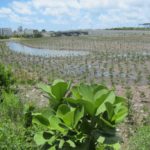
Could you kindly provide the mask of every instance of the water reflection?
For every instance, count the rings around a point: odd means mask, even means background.
[[[16,52],[30,55],[35,56],[50,57],[61,57],[76,56],[82,56],[90,54],[88,53],[90,52],[82,51],[77,50],[79,51],[67,50],[54,50],[44,49],[34,48],[27,46],[24,45],[19,43],[13,42],[7,42],[6,44],[11,50]]]

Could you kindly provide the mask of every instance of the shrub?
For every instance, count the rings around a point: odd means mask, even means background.
[[[44,149],[57,150],[61,149],[66,150],[74,149],[83,150],[96,150],[113,149],[117,150],[120,149],[119,139],[116,135],[116,127],[118,123],[122,122],[127,115],[127,109],[124,98],[116,96],[113,90],[109,90],[106,86],[95,84],[90,85],[82,84],[70,88],[70,83],[67,83],[62,80],[55,80],[51,86],[47,85],[39,85],[42,89],[47,95],[49,99],[51,106],[50,110],[44,113],[33,113],[33,123],[34,123],[45,128],[34,135],[34,139],[37,145],[42,145]]]
[[[2,93],[3,102],[1,103],[0,104],[0,149],[5,150],[9,149],[13,150],[15,149],[20,150],[33,149],[37,150],[37,146],[33,140],[33,136],[36,129],[36,128],[31,127],[25,128],[26,126],[24,127],[23,108],[23,104],[20,102],[18,97],[11,92],[8,93],[4,91]],[[29,114],[31,109],[27,111],[25,116],[31,114]],[[29,121],[28,116],[26,121]]]
[[[0,36],[0,39],[9,39],[11,37],[7,36]]]
[[[3,100],[2,104],[1,102],[0,105],[0,111],[1,109],[0,114],[0,116],[4,116],[6,117],[8,116],[10,120],[11,118],[12,122],[13,120],[17,121],[15,120],[22,115],[22,112],[23,106],[16,95],[15,94],[11,92],[7,93],[8,92],[3,91],[1,96]]]
[[[0,93],[2,90],[9,91],[11,86],[12,85],[13,85],[15,81],[14,77],[13,76],[10,68],[6,67],[2,64],[0,64]]]
[[[14,92],[11,87],[12,84],[14,84],[14,79],[9,68],[7,68],[0,64],[0,97],[2,101],[0,104],[0,149],[5,150],[9,149],[13,150],[16,149],[20,150],[25,149],[33,149],[37,150],[37,146],[33,140],[33,136],[36,129],[36,128],[31,127],[27,126],[29,128],[25,128],[26,126],[24,127],[24,122],[30,120],[30,111],[32,111],[31,107],[28,108],[25,115],[25,119],[21,116],[23,116],[23,105],[19,99],[14,93]]]
[[[1,119],[0,122],[0,149],[3,150],[25,150],[29,149],[36,150],[38,149],[37,146],[33,140],[33,137],[35,130],[34,128],[29,128],[27,129],[22,126],[22,122],[13,122],[9,119]]]

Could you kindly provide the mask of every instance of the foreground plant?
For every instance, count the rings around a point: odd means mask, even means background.
[[[128,111],[127,112],[126,100],[122,97],[116,96],[113,90],[110,90],[106,87],[98,84],[94,84],[90,85],[82,84],[70,88],[70,84],[62,80],[55,80],[51,86],[45,85],[40,86],[49,97],[50,103],[52,102],[52,106],[49,111],[41,113],[33,113],[33,123],[37,124],[38,126],[42,126],[44,130],[40,132],[35,134],[34,139],[37,144],[42,146],[43,149],[57,150],[61,149],[66,150],[74,149],[79,150],[93,150],[116,149],[114,150],[120,149],[119,139],[116,135],[116,128],[118,124],[122,122],[127,115]]]
[[[12,72],[10,68],[6,67],[2,64],[0,62],[0,96],[2,91],[8,91],[6,92],[10,91],[11,87],[15,82],[15,80],[12,74]]]

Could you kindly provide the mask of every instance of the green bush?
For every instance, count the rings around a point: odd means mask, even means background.
[[[2,119],[1,121],[0,119],[0,149],[3,150],[26,150],[30,149],[34,150],[38,150],[38,148],[34,141],[33,142],[33,138],[35,130],[34,128],[27,128],[29,129],[24,128],[21,121],[19,122],[13,122],[9,119],[5,120],[6,119]]]
[[[140,127],[136,132],[134,136],[130,139],[129,150],[149,150],[150,148],[150,126],[142,126],[144,127]]]
[[[2,90],[9,91],[11,87],[15,82],[15,80],[13,76],[10,68],[8,67],[6,67],[2,64],[0,64],[0,93]]]
[[[24,107],[22,103],[19,99],[19,98],[14,92],[11,87],[14,82],[15,81],[13,77],[10,69],[5,67],[3,67],[5,66],[0,64],[0,97],[2,101],[0,104],[0,149],[3,150],[20,150],[33,149],[37,150],[38,148],[33,139],[34,133],[35,132],[37,128],[35,128],[31,126],[25,129],[26,125],[24,125],[30,118],[30,109],[28,110],[27,108],[26,114],[24,119],[23,115],[24,117],[23,113]],[[26,117],[27,115],[27,119]]]
[[[29,128],[25,128],[24,124],[23,109],[23,105],[20,101],[18,97],[11,92],[8,93],[4,91],[2,93],[3,102],[1,103],[0,104],[0,149],[5,150],[20,150],[33,149],[37,150],[37,146],[33,140],[34,133],[36,129],[36,128],[30,126]],[[26,112],[29,113],[29,112],[30,111]],[[29,121],[28,119],[27,121]]]
[[[82,84],[70,88],[70,83],[67,83],[62,80],[55,80],[51,86],[47,85],[40,85],[41,89],[46,93],[52,107],[48,111],[41,113],[33,113],[33,123],[43,127],[44,129],[35,134],[34,139],[37,144],[43,146],[43,149],[58,150],[68,150],[72,149],[79,150],[98,150],[111,149],[120,150],[119,139],[116,135],[116,128],[117,124],[122,122],[127,115],[127,108],[125,103],[126,99],[116,96],[113,90],[109,90],[106,86],[95,84],[90,85]]]
[[[0,105],[0,116],[5,116],[5,118],[8,117],[13,121],[14,120],[16,121],[17,118],[23,115],[22,111],[23,107],[22,103],[20,102],[18,97],[13,93],[12,92],[6,93],[8,92],[3,91],[1,95],[1,96],[3,100],[2,104],[1,102]]]
[[[0,39],[9,39],[11,37],[7,36],[0,36]]]

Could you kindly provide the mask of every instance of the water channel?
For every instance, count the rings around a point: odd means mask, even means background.
[[[88,53],[90,52],[84,51],[77,50],[79,51],[71,50],[55,50],[43,49],[35,48],[23,45],[23,44],[15,42],[7,42],[6,44],[9,48],[11,50],[16,52],[30,55],[34,56],[49,57],[62,57],[77,56],[82,56],[90,54]]]

